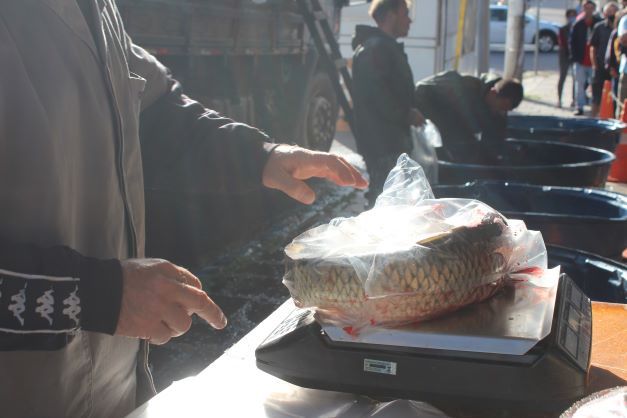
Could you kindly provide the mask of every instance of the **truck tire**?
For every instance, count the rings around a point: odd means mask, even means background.
[[[303,137],[301,142],[307,148],[315,150],[328,151],[330,148],[335,135],[335,131],[338,114],[338,101],[329,76],[325,73],[321,72],[317,72],[311,79],[308,85],[304,113],[305,116],[302,133]]]

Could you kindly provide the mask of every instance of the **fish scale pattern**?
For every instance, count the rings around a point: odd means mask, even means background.
[[[406,251],[372,256],[373,265],[366,283],[361,281],[351,263],[347,259],[295,260],[287,259],[287,273],[285,281],[297,305],[301,307],[315,307],[322,313],[350,322],[351,326],[365,323],[374,324],[402,324],[431,318],[460,308],[470,303],[482,301],[496,293],[504,282],[506,259],[500,248],[503,224],[492,220],[473,227],[462,227],[426,243],[421,243]]]

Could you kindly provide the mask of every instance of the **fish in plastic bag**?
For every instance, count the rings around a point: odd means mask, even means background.
[[[390,174],[374,208],[355,217],[337,219],[302,234],[286,247],[286,274],[283,281],[298,307],[314,307],[320,320],[344,327],[349,332],[373,325],[395,326],[433,318],[490,297],[500,289],[509,275],[521,271],[546,270],[546,250],[540,233],[526,230],[521,221],[510,222],[492,208],[476,200],[462,199],[435,199],[421,167],[403,153]]]

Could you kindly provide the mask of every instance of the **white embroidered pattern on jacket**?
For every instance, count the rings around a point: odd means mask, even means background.
[[[28,283],[25,283],[24,287],[16,294],[11,297],[11,301],[16,302],[10,305],[9,305],[8,309],[13,312],[13,314],[18,320],[23,327],[24,325],[24,319],[21,315],[26,309],[25,304],[26,300],[25,291]]]
[[[69,297],[63,300],[63,304],[69,306],[62,310],[63,314],[66,315],[75,322],[75,325],[78,326],[79,322],[77,315],[81,312],[80,302],[80,298],[76,294],[78,290],[77,286],[74,291],[70,295]]]
[[[54,324],[53,323],[53,318],[49,315],[54,312],[54,298],[52,295],[54,291],[51,289],[47,291],[35,301],[40,305],[35,309],[36,313],[39,313],[41,317],[47,319],[50,325]]]

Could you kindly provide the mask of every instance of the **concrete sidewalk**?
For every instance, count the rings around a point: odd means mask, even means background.
[[[526,71],[523,75],[523,83],[525,91],[525,96],[523,102],[512,114],[518,114],[539,115],[565,117],[573,117],[574,109],[569,107],[572,97],[572,77],[567,77],[564,87],[562,102],[565,106],[561,108],[557,108],[557,85],[559,77],[557,71],[538,71],[537,75],[534,71]]]

